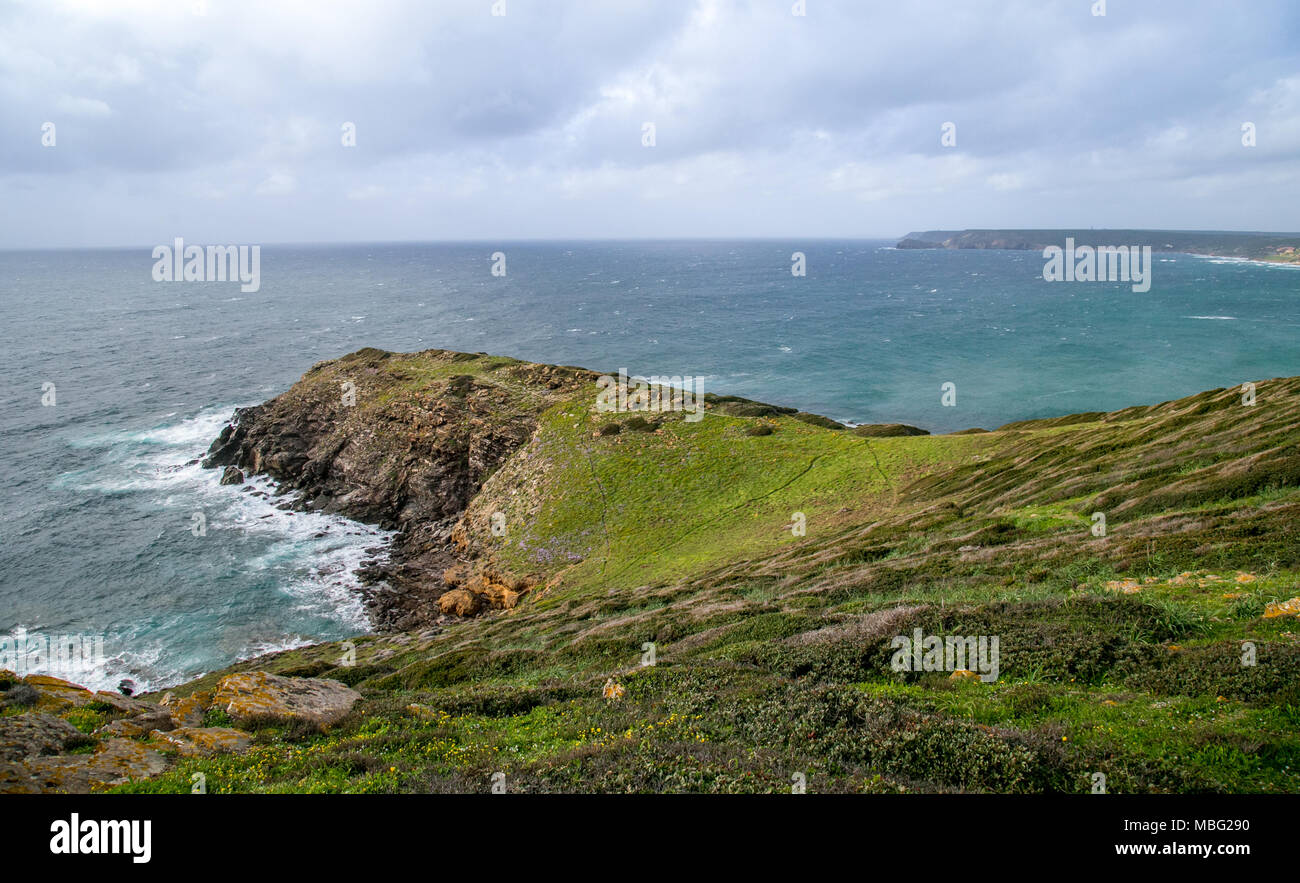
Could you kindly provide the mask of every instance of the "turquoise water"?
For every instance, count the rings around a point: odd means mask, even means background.
[[[552,243],[263,247],[260,291],[244,294],[237,283],[155,283],[150,249],[0,253],[0,313],[5,343],[0,360],[0,631],[104,634],[108,660],[79,679],[102,687],[128,675],[144,686],[160,686],[268,649],[364,632],[352,569],[385,541],[380,531],[327,516],[285,512],[193,465],[236,405],[257,403],[285,389],[315,362],[367,346],[398,350],[444,347],[632,373],[701,376],[706,388],[801,408],[854,422],[907,422],[935,431],[994,426],[1019,419],[1150,403],[1254,379],[1300,374],[1300,269],[1177,255],[1157,256],[1151,292],[1135,294],[1127,284],[1045,283],[1036,252],[897,251],[889,241]],[[789,273],[793,251],[807,254],[807,277]],[[491,276],[491,254],[507,255],[507,276]],[[957,406],[942,407],[940,387],[956,384]],[[41,406],[43,383],[55,383],[56,405]],[[196,511],[206,518],[206,537],[191,533]]]

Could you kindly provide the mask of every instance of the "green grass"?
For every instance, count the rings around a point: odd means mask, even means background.
[[[337,644],[303,648],[234,667],[339,678],[365,696],[354,713],[326,734],[267,727],[247,756],[181,760],[163,776],[119,790],[189,791],[191,773],[204,772],[211,791],[489,791],[498,772],[510,791],[653,791],[788,792],[794,772],[807,776],[809,791],[1089,791],[1093,772],[1103,772],[1111,792],[1300,792],[1300,618],[1263,616],[1268,606],[1300,595],[1299,379],[1259,382],[1259,406],[1242,408],[1234,388],[1105,415],[1030,421],[987,434],[863,439],[756,403],[721,401],[697,424],[667,413],[655,432],[628,426],[636,415],[597,413],[593,389],[542,394],[512,373],[523,364],[489,356],[389,358],[373,381],[372,416],[467,375],[488,386],[504,420],[523,411],[537,416],[536,431],[488,478],[460,521],[463,551],[506,581],[525,576],[532,587],[515,608],[448,625],[436,636],[357,638],[357,665],[342,668]],[[890,669],[891,638],[918,628],[929,634],[999,636],[1000,679],[990,684]],[[1091,534],[1094,511],[1107,514],[1106,536]],[[626,689],[616,702],[601,695],[611,679]],[[488,530],[496,511],[507,518],[504,536]],[[645,642],[654,642],[657,665],[642,666]],[[179,690],[208,689],[221,672]],[[795,512],[804,514],[804,535],[791,531]]]
[[[694,423],[669,414],[656,434],[625,432],[594,438],[593,431],[613,415],[597,415],[587,399],[553,408],[545,417],[525,460],[517,460],[490,480],[473,508],[504,512],[511,528],[500,542],[488,545],[499,562],[514,571],[552,573],[565,568],[565,585],[579,593],[596,584],[626,586],[674,580],[800,543],[894,506],[896,489],[916,476],[942,465],[970,461],[988,444],[979,436],[932,436],[864,440],[848,433],[822,429],[791,417],[763,418],[776,428],[770,436],[750,436],[744,431],[755,420],[712,414]],[[541,483],[528,495],[510,493],[540,463]],[[794,534],[796,513],[803,513],[804,536]]]

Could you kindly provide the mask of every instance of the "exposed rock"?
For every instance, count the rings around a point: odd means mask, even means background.
[[[174,751],[185,756],[207,756],[224,753],[244,753],[251,745],[251,737],[246,733],[236,729],[225,727],[182,727],[168,732],[154,731],[151,735],[154,746],[164,751]]]
[[[1296,597],[1287,601],[1281,602],[1271,602],[1267,604],[1263,617],[1266,618],[1274,618],[1289,615],[1300,615],[1300,597]]]
[[[287,392],[259,406],[239,410],[211,446],[204,467],[236,467],[246,475],[265,474],[275,479],[283,492],[299,492],[293,507],[320,510],[398,530],[388,561],[365,568],[360,574],[368,586],[362,595],[376,629],[389,632],[428,628],[442,612],[437,600],[448,588],[441,574],[457,560],[449,531],[488,476],[531,437],[541,413],[557,401],[588,385],[594,395],[597,373],[578,368],[533,364],[500,357],[435,350],[408,355],[367,349],[315,366]],[[346,382],[355,395],[346,402],[342,391]]]
[[[207,709],[211,703],[211,695],[206,692],[199,692],[186,697],[176,698],[169,693],[161,704],[166,708],[175,726],[183,728],[199,727],[202,723]]]
[[[168,765],[166,759],[156,751],[130,739],[116,738],[103,742],[93,754],[30,758],[23,764],[17,764],[19,779],[14,783],[14,790],[33,790],[45,792],[87,793],[138,779],[151,777],[165,771]],[[12,775],[15,771],[11,769],[7,774]]]
[[[45,713],[28,713],[10,717],[0,718],[0,761],[19,762],[31,756],[55,754],[76,743],[84,741],[87,737],[63,719]]]
[[[95,731],[95,735],[100,738],[115,737],[135,738],[143,735],[149,731],[146,727],[129,719],[124,718],[112,721]]]
[[[110,706],[116,711],[128,714],[137,714],[149,712],[155,710],[157,706],[149,702],[128,697],[118,693],[107,691],[98,691],[93,695],[93,700]]]
[[[85,688],[67,681],[47,675],[30,675],[24,679],[24,683],[39,692],[38,706],[43,710],[55,711],[72,706],[81,706],[95,700],[94,694]]]
[[[446,615],[452,615],[465,617],[473,615],[479,608],[478,597],[466,589],[462,588],[456,588],[440,596],[437,603],[441,612]]]
[[[853,427],[852,431],[854,435],[865,437],[892,437],[929,435],[928,431],[906,424],[894,423],[886,424],[864,424]]]
[[[245,474],[237,467],[232,465],[226,467],[220,480],[220,485],[236,485],[243,484],[245,480]]]
[[[311,678],[286,678],[259,671],[231,674],[220,681],[213,695],[213,707],[224,709],[234,720],[243,721],[261,718],[288,720],[305,720],[323,727],[340,721],[361,697],[360,693],[337,681]]]
[[[154,706],[148,711],[135,715],[129,719],[135,724],[143,728],[146,732],[153,729],[168,730],[175,728],[176,724],[169,709],[158,706]]]

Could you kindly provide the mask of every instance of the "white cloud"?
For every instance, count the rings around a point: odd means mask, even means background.
[[[112,112],[110,106],[102,100],[84,97],[65,96],[59,97],[55,103],[56,110],[61,114],[80,117],[108,117]]]
[[[283,172],[274,172],[259,184],[255,190],[255,194],[267,196],[282,196],[293,192],[296,188],[296,180],[294,176]]]
[[[1300,9],[1282,0],[1259,0],[1250,16],[1228,16],[1211,0],[1158,0],[1115,7],[1103,21],[1073,2],[922,0],[901,4],[817,1],[796,18],[785,1],[720,0],[512,3],[506,18],[492,17],[487,3],[378,0],[362,5],[295,0],[211,0],[204,16],[173,0],[36,0],[9,5],[0,24],[0,197],[9,209],[0,225],[0,245],[153,242],[161,220],[223,240],[475,238],[502,236],[891,235],[920,227],[1062,225],[1081,217],[1116,226],[1288,228],[1300,193],[1300,77],[1296,77]],[[58,121],[59,147],[42,149],[35,124]],[[958,124],[958,148],[941,147],[939,125],[950,119]],[[357,147],[340,147],[341,122],[357,124]],[[1258,148],[1241,147],[1243,121],[1257,125]],[[657,146],[640,145],[644,121],[656,123]]]

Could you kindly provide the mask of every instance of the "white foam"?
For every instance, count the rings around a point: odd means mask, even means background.
[[[95,467],[61,475],[56,484],[85,492],[145,494],[149,505],[178,511],[167,519],[169,530],[189,530],[193,512],[203,512],[208,533],[234,531],[262,538],[261,553],[240,561],[241,570],[277,570],[273,585],[300,612],[330,620],[352,633],[370,629],[360,591],[361,583],[356,572],[364,561],[385,560],[394,533],[332,514],[278,508],[296,502],[297,493],[277,494],[277,483],[262,475],[249,476],[242,485],[220,485],[220,470],[204,469],[199,461],[234,410],[223,405],[174,423],[139,432],[121,432],[73,441],[77,447],[104,447],[106,452]],[[122,678],[131,678],[140,690],[153,689],[194,675],[183,659],[184,647],[153,647],[150,635],[121,635],[107,639],[108,652],[113,646],[133,648],[105,661],[102,666],[67,679],[98,689],[114,689]],[[236,652],[240,659],[314,643],[302,634],[266,635]],[[379,548],[375,555],[365,550]]]

